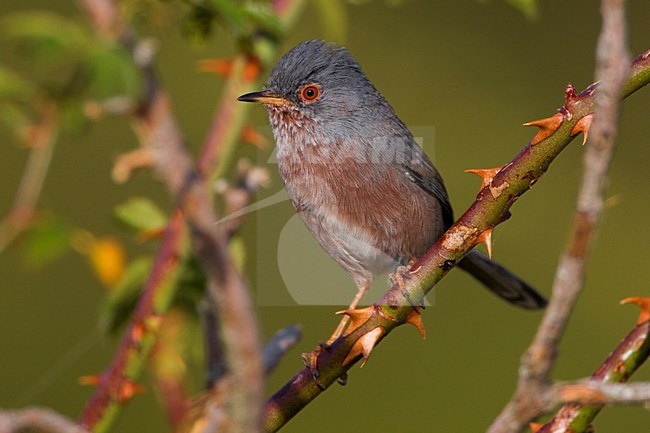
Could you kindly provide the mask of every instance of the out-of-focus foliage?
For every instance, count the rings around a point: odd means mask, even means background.
[[[119,283],[109,292],[102,309],[100,320],[102,328],[111,333],[115,331],[119,328],[127,321],[135,306],[142,288],[146,281],[148,274],[150,273],[153,261],[151,257],[140,257],[131,260],[125,270]]]
[[[532,20],[537,18],[539,10],[537,0],[504,0],[509,4],[518,10],[528,18]]]
[[[270,8],[268,2],[255,1],[235,2],[228,0],[182,0],[186,10],[181,29],[184,34],[192,40],[202,42],[213,35],[215,24],[219,24],[228,29],[236,39],[243,43],[247,43],[252,34],[261,30],[273,38],[280,38],[282,31],[280,24]]]
[[[537,0],[505,0],[503,1],[516,9],[521,13],[527,18],[532,21],[537,19],[539,15],[539,8]],[[486,3],[490,0],[477,0],[482,3]]]
[[[101,100],[120,95],[136,101],[142,90],[140,75],[131,57],[123,47],[96,35],[80,20],[69,19],[50,12],[39,10],[8,14],[0,19],[0,33],[4,44],[18,52],[25,65],[17,65],[15,71],[4,66],[0,73],[0,103],[2,113],[0,121],[14,132],[35,121],[34,106],[43,101],[55,102],[61,114],[62,126],[69,129],[78,129],[88,121],[83,114],[84,101],[95,99]]]
[[[47,214],[41,216],[26,235],[21,245],[23,259],[26,265],[32,267],[40,267],[51,262],[70,250],[70,244],[74,231],[71,225],[59,218],[51,214]]]
[[[117,219],[128,227],[139,232],[146,231],[156,231],[161,230],[166,226],[167,218],[163,211],[151,200],[145,197],[133,197],[126,202],[115,207],[115,215]]]

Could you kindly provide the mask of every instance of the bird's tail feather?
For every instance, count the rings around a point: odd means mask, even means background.
[[[491,260],[486,256],[477,251],[472,251],[457,264],[460,268],[468,272],[475,278],[486,286],[488,289],[501,298],[515,305],[528,309],[539,309],[544,308],[547,304],[547,300],[532,287],[499,264]]]

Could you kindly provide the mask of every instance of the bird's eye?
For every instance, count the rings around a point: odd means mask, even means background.
[[[320,98],[321,94],[321,89],[319,85],[315,84],[309,84],[305,86],[300,90],[300,96],[303,102],[308,103],[313,102]]]

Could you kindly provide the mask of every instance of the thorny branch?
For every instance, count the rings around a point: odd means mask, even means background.
[[[30,148],[30,153],[26,167],[11,208],[0,224],[0,252],[7,248],[16,237],[32,223],[37,202],[41,192],[50,164],[58,133],[58,112],[54,104],[43,104],[40,110],[38,122],[24,133],[25,144]]]
[[[594,124],[590,131],[584,158],[584,170],[569,242],[557,268],[550,301],[532,344],[522,358],[518,385],[513,398],[489,429],[489,433],[521,431],[531,419],[540,414],[539,397],[543,392],[543,388],[549,386],[550,374],[555,362],[558,345],[578,297],[583,288],[585,269],[596,229],[603,211],[604,195],[608,170],[614,149],[617,129],[619,106],[624,86],[629,75],[629,56],[626,46],[626,36],[623,0],[602,0],[603,24],[597,50],[597,65],[596,78],[599,82]]]

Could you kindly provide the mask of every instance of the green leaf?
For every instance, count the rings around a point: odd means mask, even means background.
[[[50,12],[42,11],[27,11],[10,14],[0,19],[0,31],[9,38],[31,43],[36,57],[51,60],[63,61],[61,55],[85,52],[91,45],[91,37],[88,31],[81,25],[75,21]]]
[[[537,0],[505,0],[506,2],[526,16],[529,20],[533,20],[537,19],[539,10]]]
[[[48,215],[40,220],[27,231],[26,237],[22,247],[22,257],[26,265],[33,268],[41,267],[60,257],[70,249],[70,244],[74,231],[70,226],[52,215]]]
[[[139,231],[150,231],[162,229],[166,226],[167,219],[166,215],[149,199],[144,197],[135,197],[122,204],[117,206],[114,211],[116,218],[121,222],[129,227]]]
[[[347,33],[347,29],[348,25],[347,14],[345,6],[341,0],[317,0],[316,2],[322,22],[323,31],[326,39],[341,43],[345,41]]]
[[[208,0],[213,6],[218,16],[235,35],[241,35],[246,25],[246,19],[244,11],[241,5],[237,4],[231,0]]]
[[[117,95],[124,95],[134,99],[138,98],[141,87],[141,76],[139,71],[129,54],[122,47],[104,44],[97,47],[92,52],[85,60],[91,76],[91,80],[90,89],[98,98],[102,99]]]
[[[0,101],[0,125],[4,125],[7,129],[13,133],[16,139],[21,140],[21,131],[25,128],[32,124],[32,119],[30,115],[28,107],[22,107],[17,104]]]
[[[30,100],[37,91],[37,87],[33,84],[7,68],[0,67],[0,100],[11,99]]]
[[[181,33],[194,42],[203,43],[211,35],[213,22],[215,16],[215,12],[205,7],[192,7],[190,11],[184,16],[181,22]]]
[[[249,4],[245,4],[244,11],[248,19],[256,26],[264,30],[268,34],[275,38],[280,38],[283,33],[283,28],[276,14],[269,8],[267,4],[255,3],[251,3]]]

